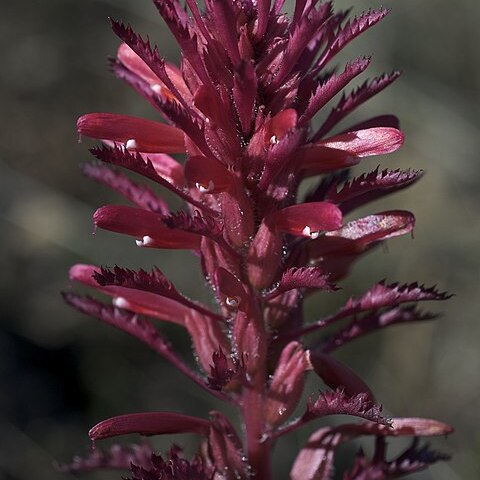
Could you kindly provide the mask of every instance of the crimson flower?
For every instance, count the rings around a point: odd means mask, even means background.
[[[205,419],[174,412],[133,413],[104,420],[89,430],[92,441],[132,433],[147,435],[194,433],[202,439],[198,455],[189,461],[176,446],[164,458],[154,455],[147,444],[95,452],[64,467],[75,471],[105,467],[131,469],[132,479],[272,479],[271,454],[277,438],[328,415],[345,414],[361,418],[361,422],[317,429],[297,455],[290,473],[291,480],[326,480],[332,478],[334,452],[341,443],[366,435],[376,438],[372,457],[360,452],[351,471],[344,473],[344,479],[385,479],[413,473],[446,456],[418,446],[417,437],[448,434],[452,427],[428,418],[384,418],[371,390],[356,373],[333,356],[336,350],[356,338],[394,324],[434,319],[434,315],[418,310],[416,302],[447,299],[448,294],[417,284],[376,283],[330,316],[305,324],[303,314],[304,297],[319,290],[333,292],[358,258],[392,237],[412,233],[416,219],[411,212],[399,210],[384,211],[357,218],[344,219],[359,207],[414,184],[423,171],[378,169],[351,179],[349,169],[367,157],[393,153],[405,141],[396,117],[384,114],[341,130],[336,126],[352,112],[399,77],[396,71],[367,81],[347,93],[344,88],[369,67],[370,57],[359,57],[335,71],[331,60],[351,41],[385,17],[387,9],[369,10],[350,20],[346,11],[334,12],[331,1],[297,0],[292,15],[283,14],[283,0],[206,0],[204,12],[191,0],[183,7],[178,0],[152,0],[182,49],[181,67],[167,63],[149,43],[124,24],[112,21],[113,30],[122,42],[110,69],[135,90],[158,111],[164,122],[106,113],[86,113],[77,122],[79,135],[102,141],[90,151],[99,162],[84,166],[84,174],[122,194],[133,206],[107,204],[93,214],[96,227],[132,236],[140,248],[189,249],[200,257],[203,273],[218,304],[214,310],[183,295],[156,266],[150,271],[76,264],[70,271],[70,278],[111,297],[111,304],[69,292],[63,295],[70,305],[139,339],[208,393],[237,407],[243,428],[240,436],[227,417],[216,411]],[[199,371],[194,371],[173,349],[156,324],[171,322],[186,328],[192,340]],[[132,171],[184,200],[185,210],[173,213],[152,187],[134,182],[124,171]],[[318,376],[330,389],[311,396],[300,416],[295,416],[309,371]],[[413,444],[393,459],[386,454],[386,437],[414,436]],[[317,185],[302,199],[298,194],[301,181],[321,175]],[[307,346],[308,334],[336,325],[336,330]],[[318,129],[310,121],[338,95]],[[184,154],[185,161],[178,161],[170,154]]]

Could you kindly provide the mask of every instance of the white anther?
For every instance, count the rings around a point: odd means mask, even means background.
[[[274,135],[270,138],[269,143],[272,145],[278,144],[279,142],[279,140],[276,135]]]
[[[125,144],[125,148],[128,150],[133,150],[137,149],[137,143],[135,139],[129,139]]]
[[[213,191],[215,187],[213,182],[214,181],[210,180],[207,186],[198,182],[196,182],[195,187],[202,193],[208,193]]]
[[[233,297],[227,297],[225,301],[226,305],[232,308],[237,308],[239,305],[241,300],[239,297],[235,296]]]
[[[112,299],[112,303],[114,307],[126,309],[129,307],[129,302],[123,297],[116,297]]]
[[[310,227],[306,225],[302,231],[302,235],[305,236],[312,238],[310,239],[315,239],[319,237],[320,233],[319,231],[312,231]]]
[[[162,93],[162,86],[159,84],[153,84],[152,86],[151,84],[151,89],[156,93],[159,95]]]
[[[145,247],[151,245],[153,242],[154,244],[154,239],[152,237],[148,236],[144,236],[141,240],[136,240],[136,242],[137,246],[141,247]]]

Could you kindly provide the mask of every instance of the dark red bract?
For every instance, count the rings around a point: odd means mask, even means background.
[[[360,57],[334,72],[331,60],[351,41],[386,16],[386,9],[370,10],[350,20],[347,12],[335,12],[330,1],[297,0],[292,15],[283,14],[283,0],[206,0],[203,12],[194,0],[152,0],[182,49],[181,67],[167,63],[152,46],[124,24],[112,21],[113,30],[123,42],[110,66],[115,75],[131,86],[159,112],[159,122],[122,115],[91,113],[81,117],[77,124],[79,134],[104,142],[90,151],[99,162],[84,167],[85,174],[122,194],[134,206],[104,205],[94,213],[96,227],[132,236],[140,248],[189,249],[200,257],[203,273],[218,303],[214,310],[186,297],[155,266],[151,271],[76,265],[70,270],[70,278],[112,297],[112,305],[71,293],[63,294],[70,305],[138,338],[207,392],[238,408],[243,428],[240,436],[226,417],[214,411],[207,420],[175,412],[136,413],[106,419],[89,430],[92,441],[132,433],[147,435],[193,432],[202,439],[197,457],[187,461],[177,446],[164,458],[155,456],[148,446],[114,449],[74,461],[69,468],[75,471],[94,468],[131,468],[133,480],[177,479],[268,480],[272,478],[271,454],[277,438],[328,415],[345,414],[364,419],[359,423],[321,428],[314,432],[291,466],[291,480],[331,480],[335,449],[344,442],[366,434],[376,438],[373,457],[360,453],[344,479],[385,479],[411,473],[445,457],[415,443],[393,460],[386,453],[385,436],[430,436],[450,433],[452,428],[435,420],[412,418],[384,418],[371,390],[352,369],[331,356],[336,349],[358,337],[393,324],[432,319],[432,314],[418,311],[415,302],[446,299],[447,294],[416,284],[402,286],[380,282],[330,316],[305,324],[303,316],[303,297],[317,291],[334,292],[357,258],[390,238],[412,232],[416,222],[412,213],[401,210],[385,211],[347,220],[343,217],[367,203],[410,186],[421,177],[422,171],[378,170],[350,179],[349,169],[367,157],[392,153],[402,146],[404,137],[394,116],[380,115],[340,130],[337,123],[399,77],[398,71],[370,80],[348,93],[343,89],[370,66],[370,57]],[[169,321],[186,329],[191,336],[199,371],[192,370],[170,345],[155,324]],[[331,390],[313,392],[299,417],[291,418],[302,397],[306,373],[316,374]],[[183,212],[171,212],[166,202],[153,190],[155,186],[170,190],[186,203]],[[308,334],[346,319],[350,320],[326,337],[307,347]],[[298,196],[299,186],[304,179],[322,174],[317,186],[303,200]],[[335,96],[340,95],[318,129],[313,129],[310,122]],[[124,171],[137,173],[150,181],[149,187],[132,181]],[[177,161],[168,154],[185,154],[185,161]]]

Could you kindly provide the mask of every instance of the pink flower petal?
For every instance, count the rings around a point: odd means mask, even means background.
[[[136,237],[138,240],[137,244],[141,246],[153,248],[186,249],[199,249],[201,236],[179,230],[171,229],[164,225],[162,216],[153,212],[133,207],[125,206],[108,205],[100,208],[95,212],[93,217],[95,225],[103,229]]]
[[[336,449],[345,439],[334,431],[331,427],[325,427],[314,432],[309,438],[305,447],[301,449],[296,458],[290,473],[290,480],[331,480],[334,467],[334,458]]]
[[[214,128],[221,128],[224,134],[231,132],[234,125],[231,113],[230,106],[226,106],[222,101],[217,91],[213,87],[202,85],[196,90],[193,100],[194,104],[205,116]],[[235,137],[228,136],[233,142]]]
[[[298,161],[299,163],[298,168],[306,175],[314,175],[323,173],[337,169],[351,166],[359,163],[360,159],[366,157],[391,153],[399,149],[402,145],[404,140],[404,136],[401,131],[395,128],[385,127],[378,127],[348,132],[308,145],[303,150],[303,154]]]
[[[196,311],[192,310],[185,318],[185,327],[188,331],[191,337],[196,356],[197,362],[206,374],[210,373],[214,353],[217,351],[230,351],[230,346],[229,341],[219,322]]]
[[[89,437],[94,441],[107,438],[134,433],[142,435],[153,435],[183,433],[196,433],[202,435],[207,435],[211,426],[208,421],[195,417],[173,413],[165,412],[153,412],[151,413],[141,413],[122,415],[105,420],[92,427],[89,432]]]
[[[336,170],[344,168],[352,167],[360,162],[360,158],[347,151],[338,149],[329,148],[319,145],[313,144],[305,147],[299,158],[298,166],[301,172],[304,177],[312,176],[327,173]]]
[[[226,167],[217,160],[201,156],[189,157],[185,165],[185,177],[187,181],[191,186],[196,188],[202,193],[219,193],[227,190],[233,185],[234,179],[232,175]]]
[[[404,139],[403,133],[399,129],[384,127],[378,127],[344,133],[330,138],[317,143],[323,147],[347,151],[361,158],[370,156],[387,154],[396,151],[403,145]]]
[[[308,367],[307,354],[299,342],[294,341],[286,345],[283,349],[272,377],[265,409],[265,414],[268,424],[274,426],[278,425],[286,421],[294,411],[301,397],[304,385],[304,374]]]
[[[127,149],[141,152],[162,153],[185,153],[185,148],[184,135],[183,131],[177,128],[161,123],[124,115],[119,115],[107,113],[92,113],[81,116],[77,122],[77,129],[80,134],[93,138],[103,140],[109,140],[123,143]]]
[[[270,287],[276,278],[282,263],[282,250],[283,244],[280,233],[276,232],[274,228],[263,222],[260,226],[248,250],[247,257],[247,268],[249,281],[256,289],[261,290]]]
[[[140,153],[140,155],[145,161],[149,160],[158,174],[173,184],[179,187],[183,186],[185,184],[184,171],[183,165],[178,162],[169,155],[161,153]]]
[[[394,433],[387,433],[387,435],[391,435],[398,436],[402,435],[421,436],[436,436],[447,435],[453,432],[454,430],[451,426],[436,420],[424,418],[417,418],[413,417],[411,418],[393,418],[392,421],[391,429]]]
[[[267,119],[263,125],[255,132],[250,141],[248,147],[249,154],[254,157],[262,157],[268,149],[277,144],[290,132],[297,126],[297,112],[293,109],[287,109],[280,112],[271,118]]]
[[[277,114],[264,124],[264,130],[265,128],[264,139],[265,145],[278,143],[285,135],[296,127],[298,115],[295,109],[287,109]]]
[[[311,202],[290,206],[276,212],[269,217],[268,222],[278,230],[287,233],[297,236],[301,236],[314,239],[318,237],[320,232],[334,230],[340,228],[342,221],[342,213],[334,204],[326,202]]]
[[[120,62],[130,70],[147,82],[152,85],[159,83],[163,84],[159,79],[148,66],[126,43],[122,43],[119,47],[117,53],[117,57]]]
[[[366,394],[369,401],[374,403],[375,399],[370,389],[366,384],[355,372],[338,360],[331,356],[322,353],[310,351],[310,361],[314,370],[330,388],[335,389],[341,388],[347,395],[352,397],[359,394]]]
[[[79,264],[72,266],[69,272],[69,278],[86,286],[94,288],[113,298],[113,304],[118,307],[137,313],[146,315],[160,320],[182,325],[184,324],[184,320],[190,313],[190,309],[176,301],[166,297],[162,297],[158,295],[129,288],[117,286],[100,286],[93,276],[97,272],[101,271],[100,267],[92,265]]]
[[[122,42],[117,52],[117,59],[126,67],[148,83],[156,93],[172,100],[177,98],[173,94],[143,60],[126,44]],[[175,65],[165,62],[165,69],[168,76],[179,92],[185,100],[191,99],[191,94],[187,86],[179,69]]]
[[[374,242],[410,233],[413,229],[415,224],[415,218],[413,214],[407,211],[389,211],[367,216],[348,223],[340,229],[333,232],[327,232],[326,236],[339,237],[360,242],[363,244],[368,245]]]
[[[212,460],[216,468],[217,472],[229,472],[224,475],[218,477],[219,480],[223,477],[224,480],[245,479],[249,478],[250,474],[243,449],[242,442],[233,426],[230,422],[228,418],[221,413],[213,410],[210,414],[211,427],[208,442]],[[191,480],[197,480],[193,476]]]

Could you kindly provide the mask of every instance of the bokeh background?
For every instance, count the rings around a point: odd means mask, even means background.
[[[188,254],[140,250],[129,239],[103,232],[92,237],[91,214],[97,206],[120,199],[81,176],[77,165],[89,159],[86,146],[78,144],[74,121],[80,114],[96,110],[156,117],[150,106],[107,72],[106,57],[115,53],[118,41],[110,31],[107,16],[131,22],[138,31],[149,35],[168,59],[178,61],[178,51],[149,0],[19,0],[3,3],[0,24],[2,67],[0,71],[0,307],[0,479],[70,479],[52,469],[53,460],[65,461],[89,448],[86,432],[97,420],[120,413],[151,410],[174,410],[204,415],[217,406],[158,358],[124,335],[64,307],[58,291],[71,288],[66,275],[70,264],[80,262],[137,267],[160,266],[184,293],[211,301],[203,283]],[[453,300],[428,307],[445,313],[438,322],[392,328],[339,351],[339,355],[365,377],[390,415],[436,417],[455,425],[457,433],[434,444],[453,455],[453,460],[411,478],[427,480],[479,479],[480,465],[480,294],[479,151],[480,63],[478,59],[480,3],[471,0],[383,1],[394,10],[387,19],[346,49],[344,58],[373,53],[374,61],[368,72],[372,76],[398,67],[406,72],[400,80],[348,121],[393,111],[401,118],[407,145],[396,155],[366,160],[358,171],[372,170],[381,161],[384,167],[402,166],[426,169],[427,177],[413,188],[367,209],[371,212],[393,208],[412,209],[418,218],[415,239],[397,238],[359,263],[339,295],[321,295],[307,304],[310,320],[340,304],[348,295],[359,293],[381,278],[400,282],[417,280],[455,293]],[[308,430],[279,445],[278,478],[287,478],[287,465],[304,440]],[[338,8],[353,5],[356,12],[381,4],[375,0],[338,0]],[[169,328],[176,344],[189,357],[191,347],[179,331]],[[90,475],[86,478],[121,478],[116,475]],[[192,438],[174,438],[192,448]],[[167,447],[167,439],[156,439],[159,449]],[[322,386],[313,380],[309,385],[310,392]]]

